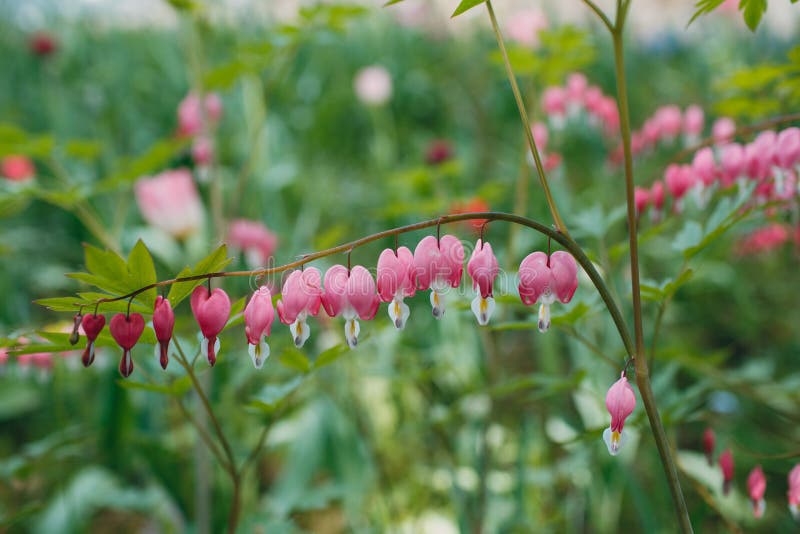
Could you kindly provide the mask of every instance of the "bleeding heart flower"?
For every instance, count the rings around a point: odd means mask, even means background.
[[[703,444],[704,452],[706,456],[709,466],[713,466],[713,455],[715,448],[716,439],[714,431],[710,428],[706,428],[703,435]]]
[[[704,127],[704,113],[701,107],[696,105],[691,105],[685,110],[683,120],[683,129],[685,140],[685,145],[689,146],[697,143],[702,135]]]
[[[664,180],[667,188],[674,199],[673,206],[673,210],[677,213],[682,212],[682,199],[687,192],[695,185],[695,178],[691,166],[687,165],[683,165],[671,164],[666,168]]]
[[[422,239],[415,249],[413,262],[415,282],[418,290],[432,289],[431,296],[432,313],[435,318],[440,319],[445,311],[445,304],[444,293],[448,286],[454,288],[459,287],[463,271],[464,251],[460,240],[452,235],[445,235],[438,240],[433,236],[428,236]]]
[[[162,369],[166,369],[169,361],[168,354],[169,345],[173,332],[175,320],[174,313],[169,300],[159,295],[154,303],[153,322],[153,326],[158,343],[156,350],[156,355],[161,365]]]
[[[640,217],[642,213],[646,210],[650,202],[650,193],[649,189],[640,187],[635,187],[634,192],[634,201],[637,217]]]
[[[499,272],[498,262],[489,243],[484,243],[480,238],[477,242],[467,266],[467,271],[473,282],[473,289],[478,293],[472,302],[471,308],[480,325],[487,325],[495,308],[495,302],[493,298],[493,283]]]
[[[724,450],[719,457],[719,463],[723,476],[723,494],[728,495],[734,476],[734,463],[732,453],[729,449]]]
[[[296,347],[302,347],[310,335],[310,328],[306,321],[307,315],[316,316],[320,307],[322,291],[321,286],[321,274],[318,269],[311,267],[301,271],[297,270],[292,272],[285,281],[282,292],[282,300],[278,300],[277,307],[278,315],[281,322],[290,326],[290,330]]]
[[[379,257],[377,265],[377,289],[380,300],[389,303],[388,313],[393,323],[398,330],[403,329],[410,314],[410,308],[403,302],[404,298],[413,296],[416,292],[413,277],[413,255],[407,247],[401,246],[396,251],[389,248],[383,250]]]
[[[788,492],[787,490],[788,505],[790,512],[795,519],[800,519],[800,464],[796,464],[788,475]]]
[[[122,376],[126,378],[132,373],[134,366],[131,356],[131,350],[139,339],[144,329],[145,324],[142,315],[138,313],[133,313],[129,315],[122,313],[118,313],[112,317],[109,328],[112,336],[123,350],[123,356],[119,365],[119,370]]]
[[[85,367],[89,366],[93,363],[95,356],[95,341],[104,327],[107,319],[102,315],[88,314],[82,317],[81,324],[87,338],[87,345],[82,356],[82,362]]]
[[[224,328],[230,315],[231,305],[228,295],[221,288],[216,288],[212,291],[203,286],[197,286],[191,294],[191,307],[195,318],[201,330],[203,337],[201,345],[201,351],[207,354],[209,365],[214,366],[219,348],[219,341],[217,337]]]
[[[605,430],[603,434],[603,439],[607,446],[609,452],[612,456],[616,456],[627,441],[627,435],[624,431],[624,427],[625,419],[635,410],[636,400],[634,392],[623,371],[620,379],[613,384],[608,390],[605,401],[607,409],[611,416],[611,422],[610,427]]]
[[[731,141],[735,135],[736,127],[735,123],[732,118],[722,117],[715,121],[712,127],[712,136],[716,143],[721,145]]]
[[[650,198],[653,208],[651,212],[651,219],[655,222],[659,221],[661,218],[664,201],[664,186],[662,181],[655,181],[650,188]]]
[[[546,332],[550,326],[550,305],[557,300],[566,304],[571,300],[577,288],[578,283],[577,272],[577,263],[572,255],[563,251],[557,251],[548,257],[544,252],[535,252],[527,256],[521,263],[519,270],[519,291],[522,302],[526,305],[532,305],[541,300],[539,314],[538,327],[541,332]]]
[[[270,353],[270,349],[264,338],[270,335],[271,327],[275,317],[272,301],[272,295],[270,289],[262,285],[254,294],[244,310],[245,331],[248,342],[248,351],[255,367],[259,370]]]
[[[364,320],[371,320],[377,312],[380,302],[376,289],[375,282],[368,270],[358,264],[350,270],[341,265],[335,265],[326,272],[324,282],[324,293],[322,297],[322,304],[329,316],[333,317],[341,315],[345,318],[345,335],[349,347],[354,349],[358,342],[358,336],[360,328],[357,318]]]
[[[766,504],[764,499],[764,495],[766,490],[766,478],[760,465],[757,465],[750,473],[747,480],[748,491],[753,507],[754,516],[758,518],[762,517],[764,513]]]

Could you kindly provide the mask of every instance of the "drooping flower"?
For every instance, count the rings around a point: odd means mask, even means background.
[[[682,200],[685,195],[695,184],[695,178],[690,165],[684,165],[670,164],[665,171],[664,181],[668,190],[673,197],[673,210],[677,213],[682,212]]]
[[[31,52],[40,57],[45,58],[50,56],[58,50],[58,44],[55,38],[51,33],[44,31],[37,31],[30,36],[28,43]]]
[[[709,466],[713,466],[713,456],[715,448],[716,438],[714,431],[710,427],[705,429],[703,436],[703,447],[706,458]]]
[[[712,127],[712,137],[717,144],[724,144],[732,140],[735,134],[736,128],[735,122],[730,117],[721,117],[715,121]]]
[[[766,504],[764,499],[764,495],[766,490],[766,478],[760,465],[758,465],[752,469],[748,477],[747,482],[748,491],[750,499],[753,505],[753,512],[755,517],[758,518],[762,517],[764,513]]]
[[[214,366],[220,346],[218,336],[225,326],[231,310],[231,304],[228,296],[221,288],[215,288],[212,292],[206,286],[198,286],[193,290],[190,301],[193,314],[202,332],[201,352],[206,354],[209,365]]]
[[[499,266],[490,244],[478,239],[467,266],[468,273],[473,281],[473,289],[478,293],[471,303],[471,308],[480,325],[487,325],[495,308],[495,302],[493,296],[493,283],[499,272]]]
[[[779,133],[777,138],[776,161],[779,166],[784,169],[793,169],[800,161],[800,128],[795,127],[791,127],[783,130]]]
[[[771,223],[751,232],[737,242],[735,248],[737,255],[742,256],[750,255],[759,256],[770,252],[779,248],[792,238],[789,227],[780,223]]]
[[[552,122],[554,127],[558,128],[563,125],[564,120],[566,113],[566,103],[567,97],[566,92],[563,88],[556,86],[549,86],[543,91],[542,98],[542,107],[545,113]]]
[[[407,247],[401,246],[396,251],[389,248],[383,250],[379,257],[377,265],[377,289],[380,300],[389,303],[388,313],[393,323],[398,330],[403,329],[410,313],[409,307],[403,302],[404,298],[413,296],[416,292],[413,277],[413,255]]]
[[[321,299],[322,304],[329,316],[334,317],[341,315],[345,318],[345,336],[349,347],[354,349],[357,345],[360,326],[357,319],[366,320],[371,320],[377,312],[380,300],[376,292],[375,282],[368,270],[362,266],[358,265],[349,270],[341,265],[335,265],[326,272],[324,282],[324,292]]]
[[[211,137],[203,135],[199,135],[193,142],[191,150],[192,158],[195,164],[200,167],[207,167],[213,162],[215,153],[215,147],[213,139]]]
[[[654,182],[651,186],[650,191],[650,198],[653,208],[651,211],[651,220],[658,222],[661,218],[664,201],[664,187],[663,182],[659,180]]]
[[[796,519],[800,519],[800,464],[796,464],[788,474],[788,487],[787,496],[789,509],[792,515]]]
[[[701,107],[697,105],[691,105],[685,109],[683,120],[683,129],[685,141],[684,141],[687,146],[695,144],[698,142],[703,132],[704,126],[704,113]]]
[[[285,281],[282,291],[282,299],[278,301],[277,306],[278,315],[281,322],[290,326],[290,330],[296,347],[302,347],[310,335],[310,328],[305,320],[309,315],[316,316],[320,307],[322,291],[321,286],[321,274],[318,269],[310,267],[302,271],[298,270],[292,272]]]
[[[0,174],[10,181],[21,182],[29,180],[35,176],[35,169],[34,165],[30,159],[23,155],[8,155],[1,160],[0,165]]]
[[[726,449],[720,454],[719,463],[723,476],[723,494],[728,495],[734,476],[734,462],[732,453],[730,449]]]
[[[380,106],[388,102],[392,95],[392,80],[391,76],[385,67],[378,65],[371,65],[358,71],[354,79],[354,88],[356,95],[361,102],[369,106]]]
[[[454,150],[451,142],[446,139],[433,139],[428,145],[425,158],[426,164],[434,166],[446,162],[452,158]]]
[[[261,222],[243,219],[238,219],[231,222],[228,234],[228,241],[231,246],[243,251],[247,264],[254,269],[265,266],[274,253],[278,243],[278,237]]]
[[[611,416],[611,425],[603,432],[603,439],[607,446],[609,452],[612,456],[616,456],[627,441],[627,435],[624,431],[624,427],[625,419],[635,410],[636,400],[635,394],[623,370],[619,380],[614,383],[609,389],[606,396],[605,402],[607,409]]]
[[[649,189],[640,187],[635,187],[634,192],[634,201],[636,212],[637,217],[641,217],[642,213],[646,210],[650,202],[650,193]]]
[[[671,142],[681,133],[683,116],[679,107],[673,105],[659,108],[654,115],[654,119],[658,125],[660,136],[664,141]]]
[[[153,327],[158,343],[156,350],[156,354],[162,369],[166,369],[168,364],[169,358],[168,353],[169,345],[173,332],[175,320],[174,313],[169,300],[159,295],[156,299],[154,306],[153,319]]]
[[[273,307],[271,290],[266,286],[261,286],[252,296],[244,311],[245,331],[248,342],[248,351],[256,369],[260,369],[270,354],[270,349],[265,338],[270,335],[271,327],[275,317]]]
[[[464,252],[463,247],[459,239],[452,235],[445,235],[438,240],[433,236],[427,236],[420,241],[415,249],[413,260],[415,282],[418,290],[432,289],[430,298],[433,316],[439,320],[445,312],[445,293],[448,287],[457,288],[460,284],[463,271]]]
[[[745,168],[745,152],[742,146],[736,143],[731,143],[724,146],[721,151],[720,163],[722,171],[720,175],[720,179],[723,187],[728,187],[735,183],[739,177],[743,175]]]
[[[93,363],[95,356],[95,341],[104,327],[106,322],[105,316],[92,314],[88,314],[83,316],[81,323],[87,339],[87,345],[82,356],[82,362],[85,368]]]
[[[203,206],[191,174],[187,169],[179,169],[164,172],[151,178],[145,177],[139,179],[136,183],[134,188],[137,202],[141,213],[146,222],[163,230],[178,239],[183,239],[193,234],[199,230],[203,222]]]
[[[140,337],[144,329],[145,324],[142,315],[138,313],[132,313],[128,315],[124,313],[117,313],[111,318],[109,330],[112,336],[123,350],[123,355],[119,365],[119,370],[121,375],[126,378],[132,373],[134,366],[131,355],[131,351]]]
[[[541,332],[546,332],[550,326],[550,305],[557,300],[565,304],[571,300],[577,288],[578,283],[577,272],[577,263],[572,255],[564,251],[556,251],[550,256],[540,251],[529,254],[521,263],[519,270],[519,291],[522,302],[526,305],[534,305],[537,301],[541,300],[539,312],[538,327]]]
[[[222,103],[218,95],[214,93],[210,93],[206,94],[202,102],[199,96],[195,92],[190,92],[180,103],[177,110],[178,122],[178,134],[185,137],[189,137],[197,135],[203,132],[207,126],[212,126],[221,119],[222,111]]]

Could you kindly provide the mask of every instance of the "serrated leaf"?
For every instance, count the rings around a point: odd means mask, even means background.
[[[462,0],[455,10],[451,16],[451,18],[455,17],[462,14],[467,11],[485,2],[485,0]]]
[[[129,285],[135,290],[152,284],[157,281],[155,266],[151,254],[140,238],[134,246],[129,255],[127,263],[127,271],[129,275]],[[157,292],[155,288],[151,288],[139,294],[136,298],[140,300],[146,305],[153,306],[157,296]]]

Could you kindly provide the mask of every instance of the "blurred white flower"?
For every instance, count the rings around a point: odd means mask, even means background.
[[[358,71],[354,79],[354,89],[357,96],[364,104],[368,105],[379,106],[384,104],[391,98],[392,92],[392,81],[391,76],[385,68],[379,65],[374,65],[365,67]]]

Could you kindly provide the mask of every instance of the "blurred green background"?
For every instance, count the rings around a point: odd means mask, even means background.
[[[160,4],[169,15],[163,25],[121,11],[88,15],[37,3],[0,2],[0,157],[25,153],[36,167],[34,180],[0,183],[0,342],[18,347],[20,335],[38,344],[43,332],[69,332],[72,316],[31,304],[34,299],[72,295],[90,289],[63,274],[85,270],[83,242],[127,255],[139,238],[150,248],[160,280],[172,277],[225,242],[228,223],[241,217],[265,224],[279,239],[271,261],[277,264],[372,233],[463,209],[510,211],[549,223],[549,212],[527,159],[517,111],[482,7],[465,22],[448,22],[441,6],[415,21],[413,8],[321,4],[256,18],[191,0]],[[525,254],[548,247],[544,237],[497,221],[485,231],[505,272],[497,289],[498,309],[489,327],[478,327],[468,307],[473,294],[466,279],[442,322],[432,319],[426,293],[408,300],[412,313],[406,330],[395,332],[383,307],[374,321],[364,322],[358,350],[344,349],[340,319],[311,318],[312,337],[302,350],[294,349],[286,327],[275,321],[271,357],[260,372],[250,366],[239,312],[256,279],[226,279],[222,285],[240,307],[222,338],[221,360],[212,371],[200,360],[196,370],[238,461],[244,461],[264,434],[265,445],[242,481],[242,532],[672,532],[675,526],[669,492],[641,403],[626,424],[634,439],[619,457],[609,457],[600,435],[608,423],[603,397],[624,364],[624,350],[590,282],[583,277],[572,304],[554,307],[554,326],[546,335],[535,331],[535,311],[516,298],[515,270]],[[737,255],[736,241],[771,221],[797,228],[797,210],[752,210],[731,230],[715,232],[720,218],[740,208],[722,194],[703,210],[693,206],[656,224],[642,218],[642,275],[645,282],[645,333],[649,340],[662,317],[651,379],[676,454],[693,523],[699,532],[797,528],[786,508],[786,474],[796,461],[800,394],[797,247],[790,241],[759,254]],[[0,369],[0,527],[11,532],[223,532],[234,489],[185,415],[210,425],[183,369],[175,362],[163,373],[143,342],[133,350],[137,369],[128,381],[117,375],[118,348],[102,346],[93,368],[80,367],[79,352],[60,353],[40,366],[10,355]],[[659,106],[699,104],[706,111],[706,136],[714,119],[725,114],[742,126],[798,109],[796,33],[747,32],[736,14],[715,12],[694,23],[690,31],[668,25],[643,37],[634,24],[626,49],[633,124],[637,129]],[[547,148],[563,158],[550,177],[554,194],[571,232],[596,263],[630,316],[623,173],[606,160],[618,142],[580,116],[551,133]],[[610,41],[598,24],[571,25],[546,8],[547,25],[535,47],[509,40],[510,51],[533,118],[545,121],[537,95],[580,71],[608,96],[616,95]],[[182,166],[192,169],[205,211],[202,228],[182,241],[146,223],[133,198],[136,179]],[[210,132],[216,152],[210,165],[196,164],[189,139],[177,135],[176,109],[189,92],[219,94],[224,113]],[[730,446],[736,462],[735,492],[724,498],[718,468],[705,465],[700,438],[708,425],[717,433],[717,452]],[[380,105],[360,101],[353,84],[361,68],[379,64],[391,78],[391,95]],[[637,184],[650,185],[683,148],[678,141],[636,161]],[[746,474],[759,463],[768,477],[766,517],[756,521],[747,502]],[[196,345],[196,327],[186,303],[176,309],[178,336],[186,346]],[[372,269],[386,241],[353,251],[352,262]],[[699,254],[691,255],[693,224],[712,238]],[[246,257],[233,247],[229,269],[247,269]],[[447,227],[469,244],[477,237],[472,227]],[[411,249],[427,232],[413,232],[398,239]],[[313,264],[321,269],[347,260],[343,254]],[[430,150],[438,142],[448,156],[432,163]],[[507,8],[500,20],[504,28],[516,15]]]

